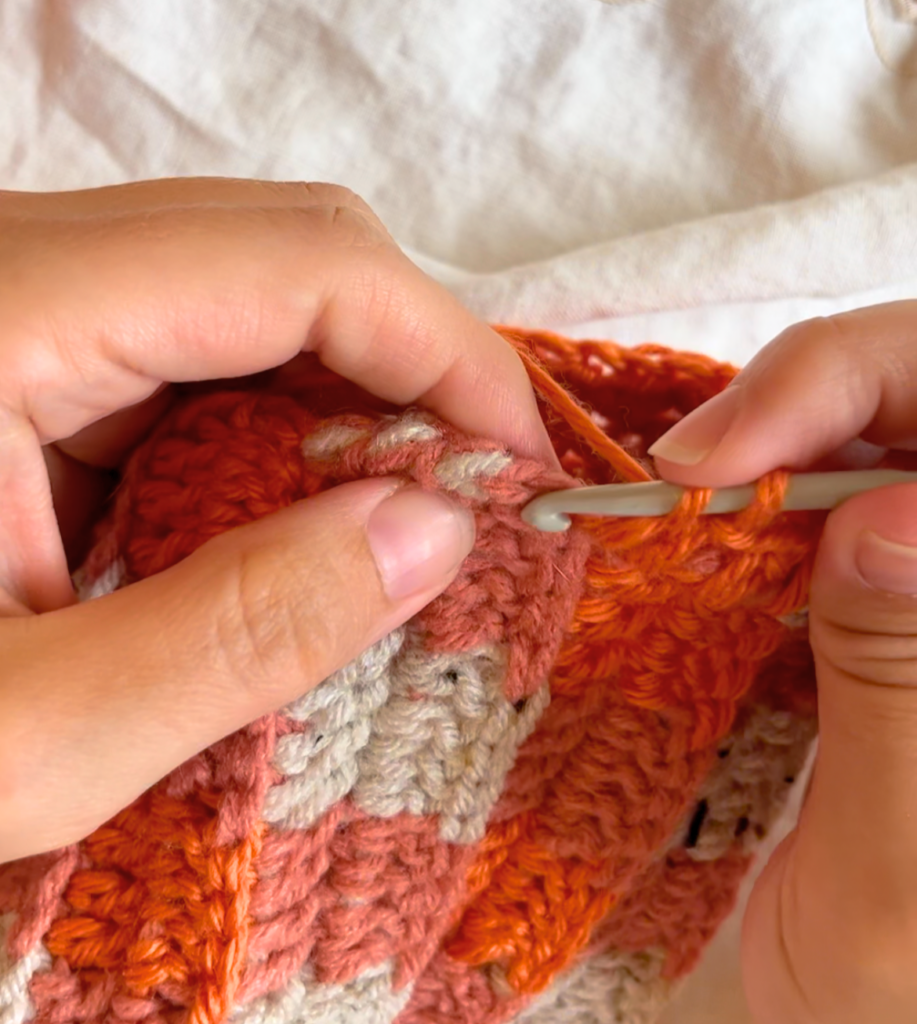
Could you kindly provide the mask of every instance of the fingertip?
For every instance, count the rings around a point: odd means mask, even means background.
[[[530,458],[542,463],[554,470],[561,470],[561,464],[545,425],[539,416],[536,404],[532,398],[531,403],[531,413],[521,435],[513,446],[513,450],[522,456]]]
[[[870,592],[907,596],[917,596],[917,484],[905,483],[877,489],[851,498],[832,513],[826,525],[819,551],[819,562],[814,583],[817,593],[837,594],[840,587],[862,590],[864,599],[868,600]]]
[[[523,378],[515,395],[511,396],[506,414],[506,426],[502,431],[503,437],[497,439],[507,441],[511,451],[521,457],[535,460],[555,470],[561,470],[561,464],[545,424],[540,414],[535,394],[523,369]],[[519,415],[521,409],[523,416]]]
[[[899,303],[791,324],[759,352],[724,391],[684,418],[650,449],[664,477],[674,483],[715,487],[747,483],[777,468],[802,469],[818,464],[860,436],[875,445],[889,447],[913,434],[913,382],[917,376],[912,333],[917,304]]]
[[[685,416],[647,450],[650,455],[674,466],[683,467],[694,467],[707,460],[722,442],[737,416],[741,400],[741,390],[736,387],[728,387]]]
[[[475,541],[475,522],[472,514],[441,495],[424,491],[418,487],[410,486],[397,491],[374,509],[367,523],[367,536],[385,592],[391,601],[398,603],[421,594],[435,595],[445,589],[466,556],[470,553]]]
[[[766,418],[749,403],[745,389],[738,384],[733,384],[688,414],[648,449],[648,454],[654,458],[657,470],[663,479],[682,486],[719,488],[747,484],[781,465],[778,435],[768,427]]]
[[[750,405],[745,388],[736,383],[731,385],[685,416],[647,450],[654,459],[660,476],[671,483],[696,487],[718,487],[735,486],[748,483],[781,464],[774,433],[756,409]]]

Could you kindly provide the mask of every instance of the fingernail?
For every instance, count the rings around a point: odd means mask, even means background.
[[[917,547],[887,539],[868,529],[859,536],[855,556],[856,565],[862,579],[870,586],[888,593],[917,596]]]
[[[443,585],[472,549],[475,539],[475,527],[473,515],[440,495],[426,492],[416,487],[408,487],[398,491],[375,508],[367,524],[367,535],[386,593],[394,601]]]
[[[651,456],[681,465],[695,465],[708,456],[722,440],[734,420],[739,407],[740,391],[738,387],[730,387],[715,396],[683,418],[649,448],[648,452]]]

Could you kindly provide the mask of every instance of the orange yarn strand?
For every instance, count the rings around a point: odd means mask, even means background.
[[[508,328],[500,328],[502,335],[513,345],[525,366],[535,390],[575,433],[583,441],[601,458],[607,462],[625,482],[644,482],[654,479],[649,472],[596,424],[585,409],[556,381],[538,361],[524,336]]]

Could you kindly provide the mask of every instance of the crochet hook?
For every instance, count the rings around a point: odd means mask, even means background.
[[[661,480],[643,483],[601,485],[546,493],[528,503],[521,512],[524,521],[543,532],[562,532],[571,525],[570,514],[583,514],[595,516],[652,517],[665,515],[676,507],[687,489]],[[828,510],[857,494],[887,485],[917,481],[917,472],[882,469],[799,474],[790,477],[783,505],[783,511]],[[756,487],[751,484],[714,490],[703,514],[721,514],[739,511],[748,506],[754,498]]]

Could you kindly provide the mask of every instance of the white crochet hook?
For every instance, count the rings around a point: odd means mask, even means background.
[[[570,527],[570,514],[624,517],[656,517],[670,513],[678,504],[687,489],[662,481],[640,483],[603,485],[552,492],[537,497],[522,509],[522,519],[543,532],[562,532]],[[917,472],[882,469],[791,475],[782,507],[784,511],[830,510],[856,494],[893,484],[917,482]],[[721,514],[739,511],[748,506],[754,497],[756,487],[752,484],[715,490],[703,514]]]

